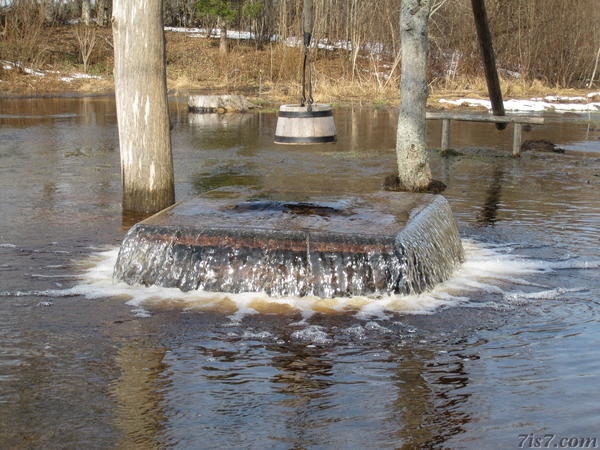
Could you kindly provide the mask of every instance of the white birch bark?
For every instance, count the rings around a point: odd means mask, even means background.
[[[428,37],[427,24],[431,6],[431,0],[402,0],[400,26],[402,59],[400,88],[401,94],[400,111],[398,123],[396,149],[400,186],[411,191],[425,190],[431,181],[431,175],[426,148],[426,103],[428,94],[427,77]]]
[[[86,25],[90,25],[91,17],[91,4],[90,0],[82,0],[81,7],[81,21]]]
[[[220,55],[224,55],[228,53],[228,52],[227,29],[225,21],[219,21],[220,34],[219,51]]]
[[[156,212],[174,203],[174,181],[166,87],[165,48],[162,13],[162,0],[115,0],[112,19],[115,57],[114,75],[123,189],[123,210],[144,213]]]

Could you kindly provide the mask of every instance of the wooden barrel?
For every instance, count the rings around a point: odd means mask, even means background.
[[[336,142],[336,130],[331,106],[327,104],[314,104],[310,107],[297,104],[281,105],[279,112],[274,142],[280,144],[305,144],[328,143]]]

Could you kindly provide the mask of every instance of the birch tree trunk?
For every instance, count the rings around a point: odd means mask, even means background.
[[[81,21],[86,25],[90,25],[91,17],[91,5],[90,0],[82,0],[81,7]]]
[[[431,5],[431,0],[403,0],[401,7],[400,28],[402,60],[400,89],[401,93],[400,111],[398,123],[396,150],[400,184],[402,188],[412,191],[425,190],[431,181],[431,174],[426,151],[426,103],[428,95],[427,76],[428,36],[427,26]]]
[[[156,212],[174,203],[174,181],[166,87],[165,52],[162,11],[162,0],[115,0],[112,19],[113,28],[115,65],[114,70],[116,103],[119,134],[123,191],[123,210],[142,213]]]
[[[220,32],[219,53],[222,55],[224,55],[228,53],[228,52],[227,29],[226,24],[223,20],[220,24]]]

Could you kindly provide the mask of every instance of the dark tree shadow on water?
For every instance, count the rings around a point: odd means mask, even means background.
[[[498,167],[495,167],[491,182],[487,190],[485,200],[483,207],[478,215],[477,222],[480,226],[492,226],[498,221],[497,217],[501,199],[502,184],[504,176],[504,170]]]

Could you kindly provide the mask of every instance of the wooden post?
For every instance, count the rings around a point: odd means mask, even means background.
[[[450,136],[450,119],[443,119],[442,124],[441,148],[441,154],[446,154],[449,148]]]
[[[114,76],[123,190],[123,211],[150,213],[158,211],[174,203],[174,181],[166,87],[165,52],[162,12],[162,0],[115,0],[112,19],[114,42]]]
[[[513,156],[516,158],[520,157],[520,153],[522,136],[522,124],[520,123],[514,123],[513,146]]]
[[[472,0],[472,7],[484,66],[489,95],[494,115],[504,117],[505,113],[499,79],[496,67],[495,57],[484,0]],[[496,129],[501,130],[506,128],[506,123],[496,123]]]
[[[432,179],[426,149],[426,103],[428,95],[427,78],[428,36],[427,30],[429,13],[431,8],[431,0],[403,0],[401,4],[400,23],[400,32],[402,59],[400,89],[401,97],[397,133],[396,149],[400,187],[412,191],[424,190],[428,187]]]

